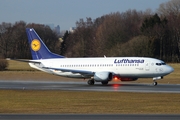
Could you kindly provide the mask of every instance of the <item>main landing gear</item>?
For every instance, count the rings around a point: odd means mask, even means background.
[[[88,85],[94,85],[95,82],[94,79],[91,79],[87,81]],[[108,83],[108,81],[102,81],[102,83],[101,81],[102,85],[107,85]]]
[[[108,83],[108,81],[104,81],[100,83],[102,83],[102,85],[107,85]]]
[[[94,85],[94,79],[91,79],[87,81],[88,85]]]

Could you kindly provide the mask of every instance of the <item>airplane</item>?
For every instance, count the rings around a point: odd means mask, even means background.
[[[114,79],[124,81],[134,81],[138,79],[139,78],[152,78],[153,80],[153,85],[156,86],[157,84],[157,80],[163,79],[163,76],[167,75],[174,71],[174,69],[163,61],[158,59],[146,57],[109,57],[103,56],[105,57],[77,58],[68,58],[64,56],[53,53],[49,50],[42,40],[33,28],[26,28],[26,32],[28,37],[28,42],[30,46],[31,56],[32,54],[32,60],[28,60],[30,67],[37,69],[41,71],[56,75],[66,77],[77,78],[90,79],[87,81],[88,85],[94,85],[96,81],[97,82],[101,82],[103,85],[107,85],[109,81],[111,81]]]

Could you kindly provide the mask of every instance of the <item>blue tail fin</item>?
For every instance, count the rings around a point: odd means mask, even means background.
[[[33,60],[43,59],[58,58],[64,58],[64,56],[58,55],[51,52],[44,43],[38,35],[33,28],[26,28],[26,32],[28,37],[28,41],[30,45],[31,52]]]

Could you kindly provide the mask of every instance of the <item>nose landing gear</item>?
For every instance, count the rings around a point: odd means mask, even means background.
[[[164,79],[163,78],[163,76],[158,76],[160,77],[154,77],[153,80],[153,86],[156,86],[157,84],[156,80]]]
[[[153,86],[156,86],[157,84],[157,82],[155,80],[153,83]]]

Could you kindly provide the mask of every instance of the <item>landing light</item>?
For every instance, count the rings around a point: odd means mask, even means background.
[[[115,77],[113,78],[116,82],[117,81],[121,79],[117,76],[113,76]]]

